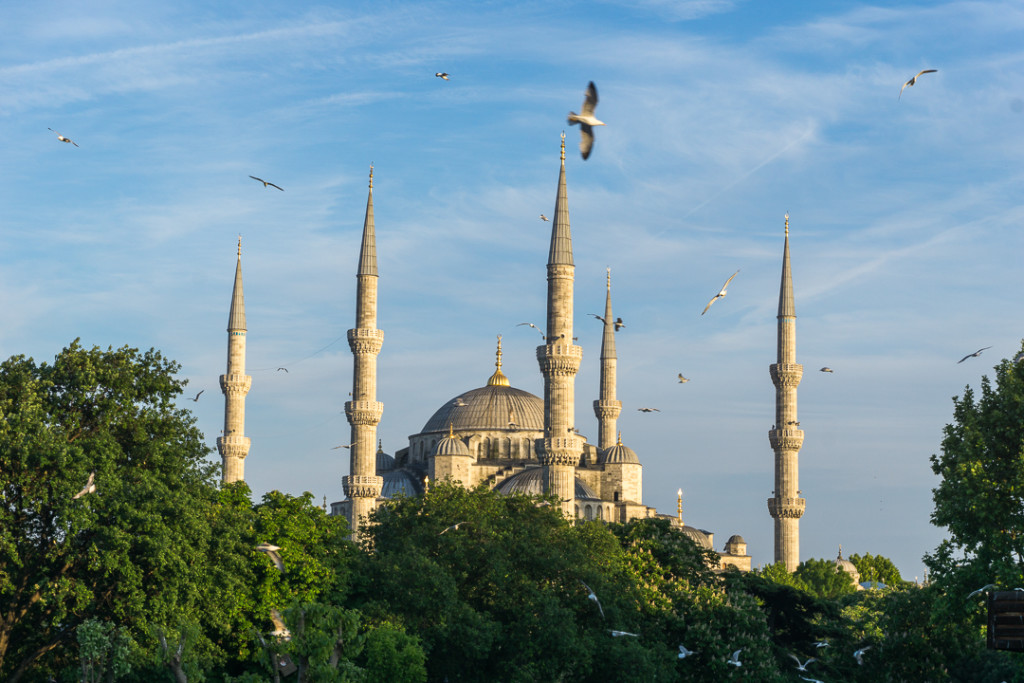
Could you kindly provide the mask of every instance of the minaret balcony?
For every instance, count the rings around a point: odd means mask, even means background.
[[[772,518],[786,518],[799,519],[804,514],[806,503],[805,498],[792,498],[774,497],[767,500],[768,509]]]
[[[568,437],[543,438],[543,452],[540,456],[541,462],[546,465],[578,466],[583,450],[583,440],[573,436]]]
[[[578,371],[581,364],[583,352],[582,347],[571,344],[561,344],[555,343],[537,347],[536,354],[542,374],[546,375],[565,375],[574,376]]]
[[[249,437],[234,435],[217,437],[217,446],[219,454],[223,457],[229,457],[244,458],[248,454],[251,445],[251,441]]]
[[[222,392],[226,394],[239,394],[244,395],[248,393],[251,387],[252,377],[248,375],[236,373],[221,375],[219,379]]]
[[[593,402],[594,410],[598,419],[612,419],[616,418],[621,414],[622,404],[620,400],[610,400],[600,399]]]
[[[768,432],[769,441],[773,450],[778,451],[796,451],[801,448],[804,438],[804,434],[803,430],[795,429],[775,429]]]
[[[384,334],[383,331],[375,328],[358,328],[348,330],[347,335],[350,348],[353,354],[375,354],[379,353],[382,347]]]
[[[803,368],[802,364],[794,363],[777,363],[770,365],[770,372],[773,383],[776,387],[783,386],[795,387],[800,383],[803,373]]]
[[[383,484],[383,477],[377,476],[369,476],[351,475],[342,478],[343,489],[345,494],[348,498],[378,498],[381,492]]]
[[[376,401],[347,401],[345,404],[345,412],[349,422],[352,425],[365,425],[374,426],[379,423],[383,412],[383,403]]]

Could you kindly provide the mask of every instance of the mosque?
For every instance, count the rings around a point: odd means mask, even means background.
[[[682,523],[681,496],[675,515],[661,514],[643,503],[643,468],[638,454],[624,444],[615,424],[623,406],[616,396],[616,322],[612,310],[610,270],[608,275],[600,363],[600,392],[592,404],[598,425],[598,443],[589,443],[575,428],[575,376],[584,357],[573,334],[574,268],[565,172],[565,143],[563,134],[556,200],[547,265],[548,298],[544,342],[535,353],[544,382],[544,398],[513,387],[501,369],[501,338],[497,345],[495,370],[481,387],[454,393],[394,455],[384,454],[376,435],[384,404],[377,400],[377,357],[383,345],[383,331],[377,329],[377,270],[372,167],[357,271],[356,324],[347,334],[354,360],[353,389],[344,409],[351,428],[349,474],[341,479],[346,499],[331,504],[331,515],[346,515],[354,536],[374,508],[397,495],[421,495],[431,481],[450,480],[471,488],[483,483],[504,495],[554,495],[566,517],[621,523],[640,518],[665,517],[703,548],[714,549],[714,534]],[[795,361],[795,319],[789,261],[788,215],[778,318],[778,362],[769,367],[776,390],[776,422],[768,436],[776,457],[775,494],[767,503],[775,523],[775,560],[794,570],[799,562],[799,519],[805,509],[797,485],[797,453],[804,437],[796,417],[796,392],[803,370]],[[244,434],[244,401],[252,380],[245,372],[246,325],[239,249],[229,317],[227,373],[219,378],[225,398],[225,427],[216,445],[222,458],[224,483],[244,480],[244,463],[251,441]],[[733,535],[719,552],[720,566],[731,565],[748,572],[752,563],[742,536]]]

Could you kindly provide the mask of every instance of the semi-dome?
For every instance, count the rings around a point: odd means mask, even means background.
[[[621,431],[618,436],[618,440],[617,444],[601,452],[599,461],[603,464],[639,464],[639,459],[637,455],[633,450],[622,444],[621,435]]]
[[[543,467],[530,467],[505,479],[494,488],[501,495],[512,495],[517,494],[535,496],[540,496],[545,494],[543,487]],[[592,489],[580,478],[576,477],[574,498],[579,499],[597,499],[598,497]]]
[[[696,528],[684,525],[680,529],[681,532],[695,542],[700,547],[707,550],[712,550],[712,546],[707,534]]]
[[[402,469],[394,469],[382,473],[383,483],[380,496],[384,498],[392,498],[398,495],[411,496],[422,494],[422,485],[413,474],[406,470]]]

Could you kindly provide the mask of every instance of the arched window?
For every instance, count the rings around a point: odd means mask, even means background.
[[[593,511],[592,506],[588,504],[585,507],[585,516],[588,521],[593,520]]]

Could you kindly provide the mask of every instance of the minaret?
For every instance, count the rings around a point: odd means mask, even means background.
[[[575,468],[579,463],[583,450],[583,443],[575,431],[574,380],[582,359],[582,348],[573,344],[573,295],[574,269],[565,176],[565,136],[563,132],[561,146],[561,164],[547,268],[548,294],[545,345],[537,347],[537,357],[544,380],[545,432],[540,457],[544,470],[544,491],[558,497],[563,512],[570,517],[575,516]]]
[[[617,358],[615,346],[615,330],[610,291],[610,267],[607,271],[607,286],[604,325],[601,353],[600,398],[594,402],[594,410],[599,422],[599,452],[615,445],[617,418],[621,412],[621,402],[616,399],[616,376]]]
[[[777,363],[770,365],[770,373],[776,389],[776,418],[774,427],[769,433],[769,439],[775,454],[775,484],[774,497],[767,500],[770,514],[775,521],[774,560],[785,564],[787,571],[793,572],[799,564],[799,520],[804,513],[806,501],[800,495],[798,480],[798,455],[805,433],[800,429],[797,413],[797,388],[802,378],[803,366],[795,362],[795,311],[790,264],[788,237],[788,212],[785,217],[785,241],[778,313]]]
[[[244,460],[250,450],[250,439],[244,436],[245,398],[250,389],[252,377],[245,374],[246,350],[246,325],[241,264],[241,236],[238,242],[238,255],[227,329],[228,335],[228,346],[226,374],[220,376],[220,386],[225,396],[224,433],[217,440],[217,447],[223,461],[222,480],[224,484],[244,480]]]
[[[354,539],[364,520],[374,509],[382,488],[383,478],[376,475],[376,454],[377,428],[383,412],[383,404],[376,400],[376,376],[377,358],[383,343],[383,331],[376,329],[378,275],[376,254],[372,188],[373,170],[371,165],[368,196],[357,275],[357,295],[356,328],[348,330],[348,341],[354,357],[352,400],[345,403],[345,412],[351,426],[350,475],[343,478],[343,489],[350,502],[348,522]]]

